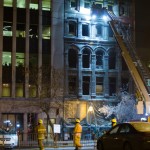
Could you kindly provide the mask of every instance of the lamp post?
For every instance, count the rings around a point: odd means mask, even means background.
[[[91,122],[93,109],[93,106],[89,106],[89,110],[90,118],[90,140],[91,138]]]

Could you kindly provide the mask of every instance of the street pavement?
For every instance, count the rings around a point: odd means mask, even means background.
[[[76,148],[72,147],[59,147],[55,148],[45,148],[45,150],[73,150]],[[18,149],[13,149],[16,150],[39,150],[39,148],[16,148]],[[83,147],[79,150],[95,150],[97,149],[92,146],[89,147]]]

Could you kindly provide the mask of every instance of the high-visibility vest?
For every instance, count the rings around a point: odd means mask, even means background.
[[[40,139],[42,140],[45,139],[46,133],[46,129],[44,125],[42,124],[41,124],[37,126],[36,129],[37,135],[39,140]]]

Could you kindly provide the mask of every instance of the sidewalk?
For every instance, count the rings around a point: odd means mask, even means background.
[[[60,147],[56,148],[45,148],[45,150],[73,150],[76,148],[72,147]],[[39,150],[39,148],[15,148],[17,149],[13,149],[16,150]],[[89,147],[83,147],[79,150],[95,150],[97,149],[92,146]]]

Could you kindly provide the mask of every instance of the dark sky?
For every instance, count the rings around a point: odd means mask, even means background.
[[[148,61],[146,60],[150,60],[150,0],[142,0],[144,1],[138,0],[134,0],[136,1],[135,8],[135,24],[136,38],[136,42],[137,50],[139,54],[142,59]]]

